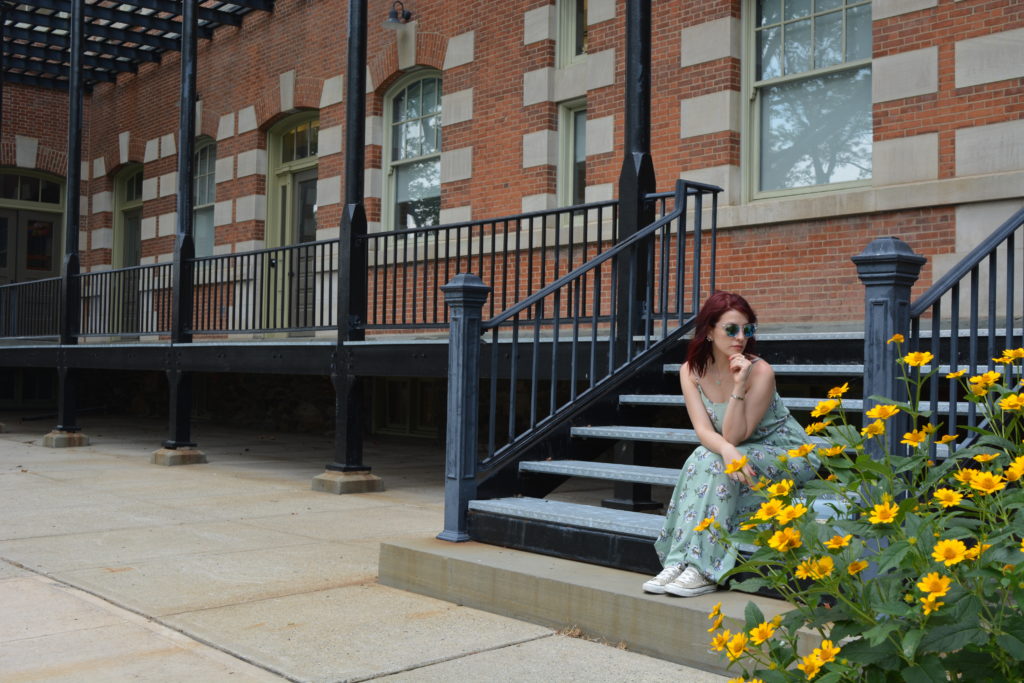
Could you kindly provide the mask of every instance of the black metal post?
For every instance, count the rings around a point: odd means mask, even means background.
[[[886,237],[873,240],[862,253],[852,258],[865,289],[864,399],[864,424],[871,421],[865,414],[877,403],[870,396],[879,396],[901,401],[906,399],[902,384],[897,381],[896,346],[886,342],[898,333],[908,337],[911,289],[919,276],[926,257],[915,254],[907,244],[895,237]],[[900,437],[904,431],[898,414],[887,428],[890,453],[898,452]]]
[[[480,342],[483,306],[491,290],[478,276],[471,274],[458,274],[447,284],[441,287],[450,313],[450,322],[446,453],[444,530],[438,535],[438,539],[456,542],[469,540],[467,515],[468,503],[475,497],[479,419]]]
[[[350,0],[349,5],[345,160],[345,206],[339,233],[339,264],[337,321],[338,345],[332,380],[336,394],[335,411],[335,461],[325,466],[327,470],[349,472],[367,472],[371,469],[363,464],[363,381],[351,372],[344,342],[364,339],[363,325],[367,311],[367,271],[366,242],[367,227],[364,203],[366,55],[367,27],[367,0]]]
[[[656,191],[656,179],[650,151],[651,89],[651,4],[648,0],[627,0],[626,13],[626,43],[624,132],[625,140],[624,158],[619,180],[619,239],[625,239],[654,221],[654,207],[645,201],[646,194]],[[617,272],[615,353],[617,364],[625,362],[631,336],[640,330],[643,295],[646,275],[643,262],[644,245],[639,245],[616,259],[615,267]]]
[[[181,77],[180,81],[176,211],[177,219],[172,272],[172,303],[171,344],[190,343],[193,312],[193,268],[194,250],[193,231],[195,122],[197,97],[196,93],[197,27],[196,0],[182,0],[181,57]],[[167,369],[169,396],[169,436],[162,446],[167,449],[194,449],[196,445],[191,438],[192,379],[190,374],[175,368]]]
[[[59,331],[61,345],[77,344],[77,334],[80,323],[79,237],[80,221],[82,116],[83,102],[82,52],[84,37],[84,0],[72,0],[69,23],[70,39],[69,49],[70,57],[68,95],[69,102],[68,115],[65,228],[65,244],[61,283],[61,310]],[[66,356],[62,353],[58,369],[59,387],[57,432],[78,432],[75,369],[67,367]]]

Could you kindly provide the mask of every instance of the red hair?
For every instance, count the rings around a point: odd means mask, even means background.
[[[757,317],[750,305],[744,298],[736,294],[717,290],[705,302],[698,313],[695,323],[694,336],[687,349],[686,360],[690,371],[697,376],[702,376],[706,370],[712,355],[711,345],[707,340],[713,327],[726,312],[734,310],[746,316],[750,323],[757,323]],[[752,337],[747,342],[744,353],[752,354],[756,344],[756,339]]]

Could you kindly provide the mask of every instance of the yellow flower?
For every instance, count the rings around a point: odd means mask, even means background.
[[[821,557],[823,558],[805,560],[799,563],[794,572],[796,577],[800,579],[807,579],[818,580],[831,575],[834,568],[834,562],[832,557],[828,556]]]
[[[831,388],[828,392],[827,395],[828,398],[839,398],[845,394],[849,389],[849,385],[847,381],[843,385]]]
[[[768,484],[768,480],[762,477],[752,486],[750,488],[751,491],[759,491],[763,489]]]
[[[726,466],[725,471],[726,474],[730,474],[736,472],[740,470],[747,465],[748,460],[746,456],[742,456],[740,459],[732,461]]]
[[[1002,373],[993,371],[989,371],[980,375],[974,376],[969,378],[970,388],[971,392],[977,396],[984,396],[988,389],[1002,378]]]
[[[794,484],[793,480],[785,479],[767,488],[768,493],[774,497],[780,497],[789,494],[793,488]]]
[[[822,421],[820,422],[815,422],[810,424],[805,427],[805,432],[809,435],[813,435],[822,431],[828,427],[831,423],[831,421]]]
[[[1024,410],[1024,394],[1012,394],[999,401],[999,407],[1005,411],[1011,411]]]
[[[1016,461],[1006,468],[1003,475],[1008,482],[1014,482],[1020,480],[1024,474],[1024,462],[1017,462],[1022,459],[1018,457],[1018,461]]]
[[[946,488],[940,488],[934,492],[933,496],[943,508],[953,507],[959,504],[962,500],[963,496],[958,492],[954,490]]]
[[[927,423],[919,429],[927,435],[930,435],[936,431],[937,427],[931,423]]]
[[[819,672],[822,665],[814,653],[803,657],[800,663],[795,667],[805,674],[807,680],[812,680]]]
[[[997,453],[983,453],[976,455],[972,459],[980,463],[987,462],[994,459],[1000,455]]]
[[[949,435],[945,435],[936,441],[936,443],[941,444],[946,444],[954,441],[958,439],[958,435],[954,434]]]
[[[866,416],[873,419],[887,419],[899,413],[900,410],[897,406],[878,404],[866,412]]]
[[[769,622],[763,622],[749,632],[751,639],[755,645],[760,645],[771,637],[774,633],[776,629],[774,625]]]
[[[827,548],[835,550],[841,549],[849,545],[852,539],[852,535],[841,536],[839,535],[835,535],[825,543]]]
[[[903,361],[908,365],[912,367],[920,367],[925,365],[931,361],[934,357],[931,352],[926,351],[924,352],[912,352],[903,357]]]
[[[1001,475],[988,472],[980,472],[972,478],[969,485],[983,495],[988,495],[1005,488],[1006,484],[1004,479]]]
[[[948,539],[946,540],[941,540],[934,545],[932,556],[935,561],[943,563],[947,566],[951,566],[965,560],[966,546],[962,541],[955,539]]]
[[[802,544],[800,531],[791,527],[777,531],[769,538],[768,545],[779,552],[783,552],[800,547]]]
[[[868,567],[869,563],[863,560],[857,560],[849,564],[847,570],[850,576],[855,576],[862,571]]]
[[[991,547],[991,544],[978,544],[968,549],[965,553],[965,558],[969,560],[976,560],[985,551]]]
[[[815,409],[811,411],[810,415],[815,418],[824,416],[840,405],[840,401],[835,399],[829,399],[818,403]]]
[[[836,456],[842,453],[844,449],[843,446],[836,445],[838,446],[827,447],[827,448],[819,446],[818,448],[818,452],[821,456],[826,457],[831,457]]]
[[[815,648],[813,653],[822,664],[826,664],[834,660],[837,655],[841,651],[840,647],[834,645],[831,640],[823,640],[820,648]]]
[[[953,476],[959,482],[964,485],[969,485],[975,476],[980,473],[977,469],[969,468],[965,468],[956,472]]]
[[[744,633],[740,632],[733,636],[726,645],[726,650],[730,660],[734,661],[740,658],[743,654],[745,652],[748,641],[748,636]]]
[[[711,526],[715,521],[714,517],[708,517],[704,519],[698,525],[693,528],[693,531],[697,532],[701,532],[705,530]]]
[[[861,431],[861,435],[870,438],[884,434],[885,430],[885,423],[879,419],[878,419],[864,427]]]
[[[791,458],[799,458],[807,455],[815,449],[814,444],[803,444],[797,448],[788,450],[787,455]]]
[[[948,379],[953,379],[958,378],[965,374],[967,370],[960,370],[948,373],[944,376]]]
[[[753,516],[753,518],[764,521],[768,521],[776,516],[783,509],[784,505],[782,501],[777,499],[771,499],[761,504],[758,510]]]
[[[1022,539],[1021,544],[1020,551],[1023,552],[1024,552],[1024,539]]]
[[[886,524],[894,522],[899,511],[899,507],[890,503],[886,502],[874,506],[869,518],[870,524]]]
[[[903,343],[905,340],[903,335],[899,333],[895,333],[886,343],[888,344],[895,343]]]
[[[724,617],[725,616],[720,613],[712,624],[707,630],[707,632],[712,633],[718,629],[721,625]]]
[[[951,578],[946,576],[942,576],[937,572],[931,572],[923,577],[917,584],[918,589],[932,597],[944,597],[949,590],[951,582]]]
[[[900,443],[915,447],[920,446],[925,440],[927,436],[922,430],[914,430],[911,432],[905,433]]]
[[[715,618],[721,614],[721,608],[722,602],[720,601],[713,606],[711,611],[708,615],[709,620]]]
[[[1003,357],[1014,359],[1024,359],[1024,347],[1014,349],[1008,349],[1003,351]]]
[[[800,503],[795,505],[788,505],[780,510],[776,517],[777,520],[780,525],[785,525],[800,517],[807,512],[808,508]]]
[[[929,595],[925,597],[919,598],[925,615],[929,615],[945,604],[944,602],[939,602],[936,596]]]
[[[711,648],[715,651],[720,652],[724,650],[727,643],[731,638],[732,634],[730,630],[726,629],[715,635],[711,641]]]

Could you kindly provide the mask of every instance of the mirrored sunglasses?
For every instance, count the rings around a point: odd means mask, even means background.
[[[742,328],[744,337],[749,338],[753,337],[756,333],[757,325],[753,323],[744,324],[742,326],[736,323],[725,323],[720,324],[723,330],[728,337],[736,337]]]

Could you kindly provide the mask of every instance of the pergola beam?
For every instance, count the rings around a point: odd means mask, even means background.
[[[65,50],[53,49],[31,44],[7,42],[4,46],[4,54],[10,56],[44,60],[55,63],[65,65],[66,57]],[[87,54],[82,57],[83,65],[97,69],[101,69],[117,73],[137,71],[137,65],[132,61],[114,59]]]
[[[13,56],[5,56],[5,65],[6,69],[17,69],[23,72],[33,72],[65,77],[69,75],[69,70],[67,66],[59,63],[31,60]],[[108,71],[82,66],[87,78],[95,80],[111,82],[116,80],[116,74]]]
[[[112,26],[86,22],[84,38],[92,36],[140,45],[144,45],[165,50],[178,50],[179,40],[140,31],[132,31],[112,28]],[[54,14],[47,14],[27,12],[20,10],[11,10],[8,14],[10,20],[16,23],[23,23],[68,32],[70,23],[68,19]]]
[[[143,14],[125,11],[114,7],[109,7],[96,4],[86,4],[85,9],[86,16],[112,22],[122,23],[131,26],[136,26],[151,30],[157,30],[178,35],[181,30],[180,23],[168,17],[162,18],[152,14]],[[33,6],[40,8],[63,12],[68,12],[70,8],[70,0],[33,0]],[[212,37],[212,29],[207,28],[198,30],[200,37],[207,38]],[[122,4],[134,4],[132,3],[118,3]]]

